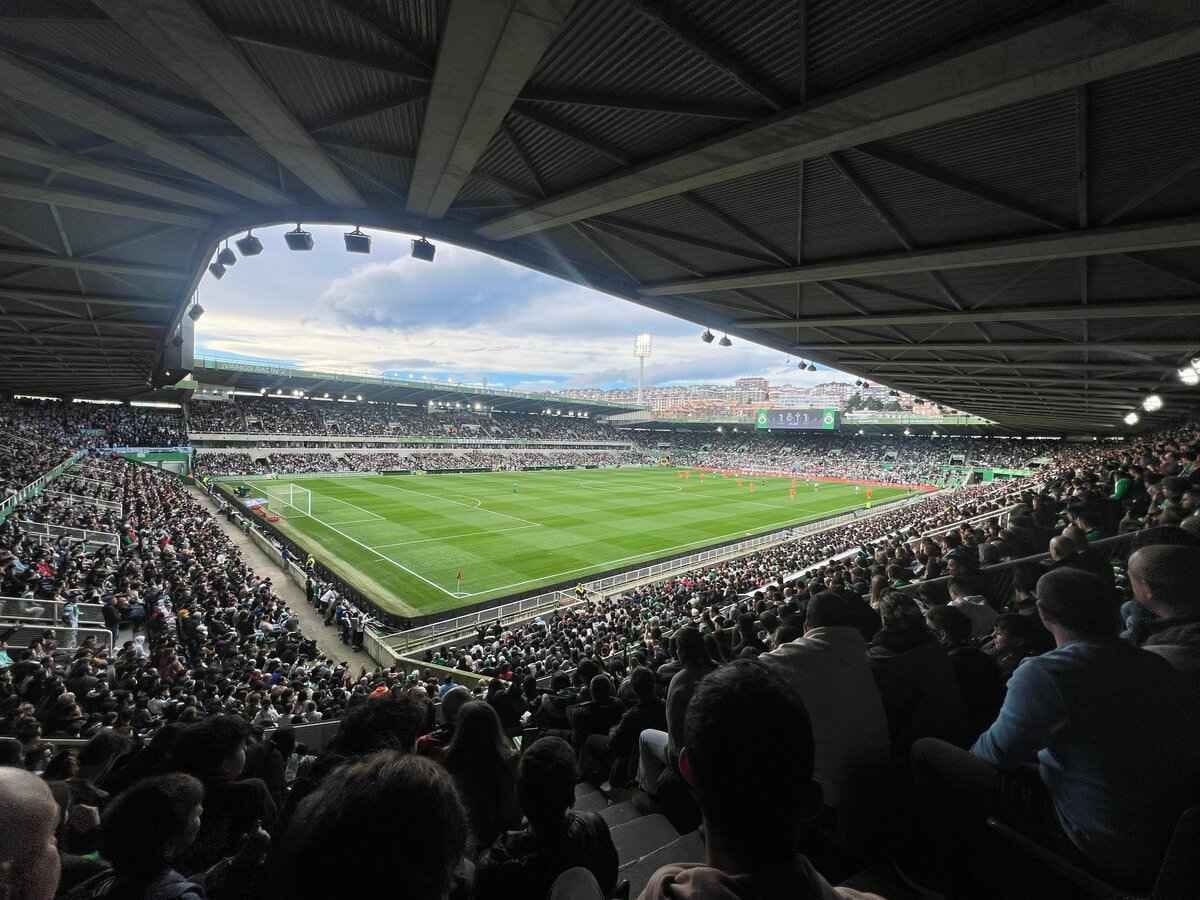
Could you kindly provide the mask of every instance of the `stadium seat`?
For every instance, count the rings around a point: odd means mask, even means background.
[[[581,812],[598,812],[608,807],[608,800],[602,792],[585,783],[579,783],[575,790],[576,797],[574,805],[574,809]]]
[[[993,817],[987,820],[988,826],[1027,857],[1045,866],[1077,887],[1086,897],[1101,900],[1188,900],[1197,896],[1200,889],[1200,806],[1193,806],[1184,811],[1177,823],[1153,887],[1148,891],[1131,890],[1111,884],[1039,844],[1019,831]]]

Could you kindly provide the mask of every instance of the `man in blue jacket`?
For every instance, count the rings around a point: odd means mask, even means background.
[[[1095,872],[1123,884],[1144,885],[1152,882],[1179,814],[1196,799],[1194,793],[1200,781],[1200,718],[1197,700],[1182,676],[1161,658],[1119,640],[1117,616],[1102,581],[1081,569],[1063,568],[1046,573],[1037,583],[1038,612],[1056,642],[1056,650],[1024,660],[1011,677],[1005,702],[995,722],[967,752],[935,740],[919,741],[913,752],[913,769],[931,801],[929,827],[941,834],[938,845],[944,855],[956,839],[979,838],[985,817],[993,814]]]

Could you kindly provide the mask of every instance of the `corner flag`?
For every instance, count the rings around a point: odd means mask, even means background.
[[[463,578],[463,573],[461,569],[457,573],[456,580],[458,587],[461,589]]]

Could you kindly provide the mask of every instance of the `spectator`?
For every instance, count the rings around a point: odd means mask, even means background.
[[[698,686],[687,711],[681,769],[695,793],[704,817],[706,863],[663,866],[652,876],[640,900],[664,900],[677,897],[713,898],[816,897],[865,898],[873,896],[842,888],[831,888],[802,853],[807,825],[822,809],[821,787],[813,780],[814,744],[808,715],[799,693],[759,660],[745,659],[732,662],[706,677]]]
[[[457,716],[457,727],[445,754],[444,762],[453,779],[467,812],[471,835],[468,852],[473,856],[479,851],[490,846],[504,830],[519,826],[521,817],[516,790],[516,757],[502,731],[498,715],[486,702],[472,701],[463,705]]]
[[[416,752],[437,760],[443,760],[446,749],[450,744],[454,736],[459,712],[465,704],[471,700],[472,693],[465,687],[457,686],[448,691],[442,698],[439,713],[441,722],[432,732],[420,736],[416,743]]]
[[[1141,548],[1133,553],[1128,564],[1129,581],[1135,601],[1154,617],[1146,626],[1149,635],[1141,642],[1144,648],[1165,658],[1174,668],[1191,676],[1195,686],[1200,687],[1200,582],[1200,550],[1191,547],[1158,545]]]
[[[585,780],[600,784],[602,788],[626,786],[631,780],[638,760],[637,755],[641,733],[646,730],[661,731],[667,727],[666,704],[656,696],[654,672],[640,665],[630,674],[630,683],[635,701],[623,713],[618,723],[612,726],[608,735],[590,735],[584,743],[581,766]]]
[[[608,731],[620,720],[625,710],[624,704],[613,695],[614,691],[613,682],[607,674],[598,674],[589,681],[591,699],[576,706],[570,710],[568,715],[573,731],[573,743],[581,752],[588,738],[593,735],[607,735]]]
[[[59,884],[60,862],[55,837],[60,815],[59,808],[47,784],[32,774],[16,768],[0,767],[0,844],[0,894],[7,900],[52,900]]]
[[[814,778],[822,789],[825,806],[837,808],[856,772],[887,765],[889,753],[888,723],[882,699],[867,658],[867,646],[856,624],[857,616],[841,596],[823,591],[809,600],[804,636],[761,657],[801,698],[807,710],[814,741]]]
[[[692,626],[680,628],[673,637],[680,668],[672,677],[668,687],[666,706],[666,731],[647,729],[642,732],[639,739],[639,755],[638,784],[645,793],[652,796],[659,792],[660,780],[677,772],[678,755],[682,745],[684,720],[687,706],[699,682],[716,667],[707,650],[699,631]]]
[[[273,895],[281,900],[320,900],[348,896],[387,896],[399,891],[410,900],[445,900],[460,870],[468,836],[467,816],[449,775],[440,765],[417,755],[382,750],[340,766],[299,806],[271,866]]]
[[[518,790],[520,805],[527,822],[526,828],[503,835],[480,859],[476,875],[476,900],[504,900],[545,896],[559,875],[574,867],[585,867],[596,880],[604,896],[610,896],[616,883],[618,859],[607,824],[597,813],[579,813],[571,809],[578,775],[574,754],[569,744],[557,737],[545,737],[534,742],[523,754],[519,765]]]
[[[972,835],[978,839],[986,815],[998,815],[1013,825],[1034,833],[1038,841],[1123,884],[1145,885],[1153,879],[1177,817],[1191,801],[1200,769],[1200,723],[1196,698],[1182,678],[1162,659],[1117,639],[1117,623],[1103,583],[1082,569],[1062,568],[1043,575],[1037,586],[1039,612],[1058,649],[1024,661],[1013,675],[999,718],[968,753],[937,740],[920,741],[912,753],[932,845],[944,851],[939,867],[946,874],[956,843]],[[1026,776],[1022,767],[1037,764],[1041,780]]]
[[[930,628],[949,656],[964,704],[969,737],[972,741],[990,726],[995,719],[1004,697],[1005,681],[995,660],[971,643],[972,635],[972,622],[962,610],[952,605],[934,606],[927,611],[927,620]]]
[[[883,625],[868,649],[868,658],[884,703],[894,756],[904,756],[917,738],[932,736],[956,743],[966,743],[965,710],[949,657],[928,628],[923,615],[912,597],[893,591],[884,595],[879,609]]]
[[[997,614],[979,590],[978,578],[974,577],[951,577],[948,582],[949,606],[956,608],[968,617],[971,627],[970,639],[979,639],[991,633]]]

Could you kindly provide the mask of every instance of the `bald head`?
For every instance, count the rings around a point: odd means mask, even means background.
[[[1159,617],[1193,616],[1200,614],[1200,600],[1196,597],[1200,585],[1200,548],[1168,545],[1152,545],[1138,550],[1130,557],[1128,569],[1131,587],[1139,604]]]
[[[1060,535],[1051,539],[1049,546],[1050,558],[1056,561],[1060,561],[1071,558],[1075,554],[1077,549],[1077,545],[1073,538],[1065,535]]]
[[[60,862],[55,841],[55,833],[59,815],[59,808],[47,784],[36,776],[22,769],[5,767],[0,769],[0,822],[5,823],[0,830],[0,894],[11,900],[52,900],[57,889],[60,873]]]

